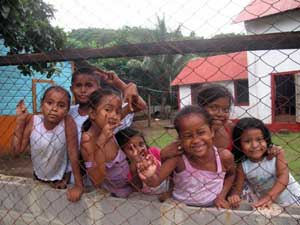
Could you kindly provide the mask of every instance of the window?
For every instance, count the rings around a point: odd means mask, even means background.
[[[244,80],[236,80],[234,81],[235,97],[235,101],[237,105],[249,105],[249,90],[248,79]]]
[[[50,80],[39,80],[33,79],[32,82],[32,87],[33,105],[33,113],[39,113],[40,111],[40,107],[41,99],[46,89],[51,86],[54,85],[54,81]]]

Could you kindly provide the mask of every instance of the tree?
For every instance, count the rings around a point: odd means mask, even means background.
[[[173,97],[174,95],[170,86],[171,82],[176,76],[180,71],[188,60],[195,55],[181,55],[168,55],[148,56],[144,58],[142,65],[143,70],[149,74],[153,79],[150,85],[153,89],[159,90],[162,92],[156,97],[160,96],[160,101],[161,105],[162,113],[164,113],[165,105],[168,101],[170,105],[171,104],[177,104],[177,101],[174,101]],[[156,29],[152,41],[157,42],[173,41],[178,40],[187,39],[182,35],[180,26],[174,31],[168,32],[164,18],[159,18],[158,16],[157,21]]]
[[[8,54],[32,53],[45,52],[63,49],[66,38],[65,34],[61,28],[51,26],[50,19],[54,18],[54,10],[52,6],[43,2],[42,0],[0,0],[0,38],[3,39],[5,47],[9,48]],[[29,65],[19,65],[18,67],[24,75],[31,75],[34,70],[42,73],[46,73],[49,78],[56,70],[55,63],[33,63]]]

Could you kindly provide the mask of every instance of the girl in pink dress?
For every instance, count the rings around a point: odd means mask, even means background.
[[[128,175],[128,179],[131,183],[134,188],[143,193],[148,194],[153,194],[160,195],[159,200],[163,201],[165,194],[169,188],[169,184],[168,180],[163,181],[158,187],[150,187],[146,184],[141,181],[137,173],[137,166],[136,168],[137,163],[141,161],[145,157],[149,154],[151,155],[156,164],[158,169],[160,168],[161,164],[160,153],[160,149],[155,147],[151,147],[147,146],[144,136],[141,132],[132,128],[127,128],[115,134],[116,139],[119,145],[126,155],[128,159],[130,167],[130,171]]]
[[[212,123],[210,116],[204,109],[197,106],[187,106],[180,111],[176,116],[174,120],[174,126],[178,134],[179,141],[184,153],[180,156],[170,158],[163,162],[159,171],[152,157],[149,155],[141,162],[137,164],[139,177],[149,186],[155,187],[161,184],[169,175],[173,174],[174,189],[172,194],[174,199],[178,200],[188,205],[208,207],[213,206],[220,208],[229,208],[229,204],[226,200],[227,195],[231,187],[234,180],[234,174],[235,170],[233,156],[228,150],[216,148],[213,144],[214,131],[211,129]]]
[[[129,166],[125,155],[118,145],[114,137],[114,129],[120,125],[122,106],[121,97],[116,92],[109,90],[99,89],[91,94],[89,98],[89,118],[84,123],[82,127],[83,131],[81,139],[81,152],[84,160],[87,173],[93,184],[97,187],[101,187],[110,192],[113,196],[120,197],[126,197],[133,191],[128,181],[127,176],[129,172]]]

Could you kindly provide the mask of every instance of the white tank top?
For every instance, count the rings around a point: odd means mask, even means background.
[[[88,115],[81,116],[78,111],[79,107],[79,105],[74,105],[73,107],[72,105],[69,111],[69,115],[71,115],[75,122],[77,127],[78,137],[78,144],[80,143],[81,137],[82,132],[81,131],[83,123],[88,119]]]
[[[66,145],[65,124],[63,119],[55,128],[51,130],[47,130],[44,126],[43,119],[43,115],[33,115],[33,127],[30,138],[31,154],[34,172],[37,177],[42,180],[47,181],[61,180],[66,170],[67,164],[67,150]]]
[[[262,161],[258,162],[253,162],[249,159],[243,162],[242,163],[243,171],[253,191],[260,197],[264,196],[273,186],[276,180],[276,162],[277,158],[275,157],[271,160],[267,160],[266,157]],[[295,180],[293,176],[289,173],[289,182],[287,187],[279,196],[275,201],[283,206],[293,204],[300,205],[300,185]]]

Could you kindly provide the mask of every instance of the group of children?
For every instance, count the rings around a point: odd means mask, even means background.
[[[160,151],[156,148],[147,146],[144,136],[141,132],[130,127],[132,123],[133,113],[145,109],[147,105],[138,94],[136,85],[132,83],[126,84],[118,78],[116,74],[95,68],[83,68],[73,73],[71,90],[76,100],[76,105],[70,108],[71,97],[63,87],[53,86],[45,91],[41,104],[42,115],[29,115],[23,101],[17,105],[17,124],[13,141],[13,149],[15,153],[22,152],[30,147],[35,179],[51,184],[56,188],[66,188],[67,181],[75,184],[67,190],[67,196],[70,201],[78,201],[83,193],[84,187],[90,182],[96,187],[104,188],[116,197],[127,197],[134,191],[160,195],[160,201],[170,194],[173,198],[189,205],[195,206],[225,208],[238,208],[241,202],[243,192],[248,187],[256,198],[252,204],[256,207],[267,207],[274,202],[284,205],[300,205],[300,186],[289,172],[283,149],[272,144],[270,133],[262,121],[254,118],[242,118],[235,125],[229,120],[230,108],[234,100],[231,94],[225,87],[218,85],[206,85],[199,92],[197,106],[186,106],[177,113],[174,119],[174,126],[178,135],[178,139]],[[103,89],[100,84],[103,80],[116,88]]]

